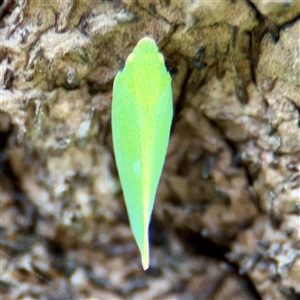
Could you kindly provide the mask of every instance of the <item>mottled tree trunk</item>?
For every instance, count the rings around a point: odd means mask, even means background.
[[[0,260],[0,299],[216,299],[297,299],[300,295],[300,129],[300,52],[300,1],[173,1],[94,1],[72,0],[65,1],[7,0],[2,3],[0,10],[0,201]],[[138,40],[146,35],[154,37],[164,55],[172,78],[174,102],[174,118],[168,153],[155,204],[150,239],[152,246],[150,268],[146,273],[141,269],[139,253],[131,232],[117,175],[112,148],[110,118],[113,79]]]

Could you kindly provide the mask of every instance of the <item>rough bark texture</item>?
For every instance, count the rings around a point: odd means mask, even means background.
[[[0,189],[1,194],[0,237],[0,299],[245,299],[299,299],[300,295],[300,199],[300,143],[299,128],[300,96],[300,1],[210,1],[76,1],[3,0],[0,10],[1,21],[0,34]],[[146,34],[156,39],[166,58],[173,80],[175,115],[168,154],[155,205],[151,233],[151,268],[146,273],[141,269],[139,253],[130,230],[113,158],[110,121],[112,83],[115,75],[138,40]]]

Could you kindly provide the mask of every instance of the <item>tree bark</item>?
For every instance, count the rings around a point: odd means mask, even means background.
[[[0,8],[0,78],[2,86],[0,92],[0,206],[1,258],[0,299],[126,299],[297,299],[300,295],[300,218],[300,130],[300,52],[300,1],[172,1],[74,1],[6,0]],[[164,55],[172,77],[174,109],[174,118],[168,154],[156,199],[150,236],[151,246],[150,268],[146,273],[141,269],[139,253],[130,229],[115,166],[111,137],[110,117],[113,79],[136,43],[145,35],[154,37]]]

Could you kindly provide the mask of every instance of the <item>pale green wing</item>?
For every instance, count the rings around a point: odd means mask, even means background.
[[[112,128],[115,157],[132,230],[142,255],[142,262],[144,269],[148,268],[149,262],[149,252],[148,229],[156,192],[164,162],[169,138],[172,115],[172,95],[170,74],[165,69],[163,57],[159,52],[154,41],[148,38],[141,40],[127,60],[124,70],[118,73],[115,79],[113,92],[112,115]]]

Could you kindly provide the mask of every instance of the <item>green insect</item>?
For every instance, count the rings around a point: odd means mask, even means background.
[[[144,37],[138,43],[131,54],[127,58],[124,69],[116,75],[113,88],[112,115],[112,133],[115,158],[132,230],[141,254],[143,270],[149,268],[149,239],[148,235],[150,218],[153,208],[156,192],[166,156],[173,113],[171,77],[166,69],[163,55],[159,51],[154,40],[148,37]]]

